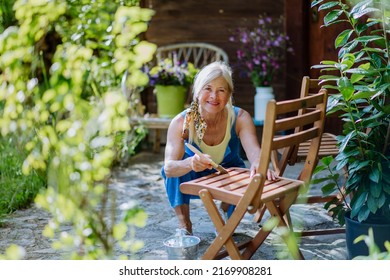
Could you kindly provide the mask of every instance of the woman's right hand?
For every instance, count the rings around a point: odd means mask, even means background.
[[[212,169],[211,161],[208,157],[208,155],[198,156],[200,155],[195,154],[195,155],[191,157],[191,166],[192,170],[196,172],[200,172],[206,169]]]

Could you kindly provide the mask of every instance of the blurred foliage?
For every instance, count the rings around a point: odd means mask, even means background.
[[[134,87],[145,85],[148,81],[147,76],[139,70],[143,64],[151,60],[156,46],[140,39],[140,35],[145,31],[153,14],[152,10],[139,8],[138,1],[114,0],[65,0],[16,0],[14,7],[17,24],[6,28],[0,36],[0,131],[3,136],[13,133],[30,136],[30,141],[26,144],[27,156],[23,164],[23,173],[28,174],[34,170],[47,171],[47,189],[36,198],[36,203],[50,212],[52,217],[43,234],[57,241],[52,246],[70,254],[65,258],[80,259],[107,259],[117,257],[113,255],[114,243],[130,254],[143,246],[141,242],[131,238],[134,228],[145,224],[146,213],[134,203],[121,206],[121,212],[117,213],[115,194],[108,188],[113,160],[117,157],[118,146],[117,135],[131,131],[128,120],[129,103],[120,86],[121,76],[128,71],[127,86]],[[61,232],[60,228],[62,224],[72,225],[72,231]],[[127,253],[119,258],[129,257]]]
[[[0,33],[2,32],[8,27],[15,24],[17,22],[16,21],[13,10],[12,9],[13,5],[16,0],[0,0]]]
[[[369,250],[369,255],[367,256],[359,256],[354,258],[354,259],[359,260],[390,260],[390,241],[385,241],[384,245],[387,251],[386,252],[382,252],[376,243],[375,244],[373,229],[369,227],[368,234],[369,235],[364,235],[360,236],[354,240],[354,243],[356,243],[364,241],[366,244]]]
[[[13,244],[7,248],[4,254],[0,254],[0,260],[19,260],[23,258],[26,254],[26,252],[24,248]]]
[[[34,170],[27,175],[24,175],[21,171],[23,163],[27,153],[24,149],[24,145],[28,140],[18,135],[11,135],[11,134],[6,137],[0,137],[0,217],[10,213],[18,209],[24,208],[28,206],[33,202],[36,195],[41,189],[45,187],[46,178],[45,173]]]
[[[300,259],[300,255],[301,253],[299,249],[299,245],[301,242],[301,238],[292,231],[289,227],[285,226],[280,226],[280,220],[276,217],[272,217],[264,223],[263,228],[266,231],[271,231],[275,229],[281,239],[285,242],[286,246],[278,246],[279,240],[274,240],[275,244],[274,245],[276,250],[277,258],[282,260],[295,259]]]

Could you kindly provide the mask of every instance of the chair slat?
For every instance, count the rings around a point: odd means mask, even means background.
[[[285,131],[296,128],[297,127],[304,126],[308,124],[313,123],[321,118],[321,112],[318,110],[305,114],[302,118],[302,116],[295,116],[283,119],[277,120],[275,124],[275,131]]]
[[[262,193],[261,200],[265,202],[270,201],[280,197],[292,191],[295,191],[297,187],[301,187],[303,185],[303,181],[290,181],[284,180],[285,184],[284,185],[277,188],[275,188],[271,190],[267,190],[266,186],[264,189],[266,190]],[[272,187],[272,184],[271,186],[268,187]]]
[[[322,101],[323,97],[323,96],[316,94],[318,95],[308,96],[301,98],[292,100],[288,100],[284,102],[279,106],[277,108],[276,114],[279,115],[288,113],[296,111],[303,108],[308,108],[315,107],[315,105]]]
[[[274,150],[294,145],[301,143],[315,137],[319,136],[321,132],[319,130],[317,127],[313,127],[313,128],[293,134],[288,135],[279,137],[276,137],[274,142],[272,146],[273,151]]]
[[[210,184],[226,179],[231,180],[232,177],[237,176],[243,173],[247,173],[248,172],[246,169],[240,168],[235,168],[233,169],[226,169],[229,171],[228,174],[221,174],[219,177],[217,173],[216,173],[205,176],[194,180],[194,182],[200,183],[201,182],[204,184]]]
[[[240,185],[243,180],[246,180],[246,183],[250,183],[246,179],[249,177],[247,173],[243,173],[235,176],[231,176],[227,177],[224,179],[208,183],[211,187],[221,188],[224,187],[231,185]],[[204,183],[206,182],[201,182]]]

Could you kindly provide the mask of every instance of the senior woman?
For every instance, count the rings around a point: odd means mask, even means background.
[[[226,168],[231,167],[246,167],[240,156],[240,141],[250,164],[251,176],[255,175],[259,162],[260,146],[256,134],[256,130],[250,114],[243,109],[233,106],[232,101],[233,88],[232,71],[228,65],[218,61],[205,66],[195,77],[193,89],[193,100],[190,107],[175,117],[170,124],[167,135],[167,141],[165,151],[164,165],[162,169],[162,173],[170,205],[174,208],[179,224],[179,228],[185,229],[188,234],[192,234],[192,224],[190,218],[189,202],[191,198],[199,198],[181,193],[180,184],[215,172],[212,167],[210,159]],[[185,146],[186,141],[191,143],[205,154],[205,156],[196,155]],[[267,175],[270,180],[276,178],[270,170]]]

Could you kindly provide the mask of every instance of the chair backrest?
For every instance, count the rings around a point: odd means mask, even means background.
[[[269,165],[263,163],[270,163],[272,151],[280,149],[288,150],[293,146],[309,140],[311,142],[304,166],[297,179],[309,183],[315,167],[322,135],[326,113],[327,97],[327,90],[321,89],[319,93],[301,98],[277,102],[274,100],[268,101],[266,115],[264,123],[262,139],[261,143],[260,164],[257,171],[265,179]],[[261,204],[261,195],[256,195],[251,203],[255,209],[259,208]],[[308,108],[314,108],[314,110],[305,110]],[[286,131],[293,131],[287,134]]]
[[[278,175],[282,175],[286,169],[287,165],[293,165],[298,162],[302,154],[305,155],[306,153],[307,143],[300,146],[296,145],[282,151],[280,156],[278,156],[278,152],[274,151],[273,157],[272,159],[274,168]],[[322,90],[327,92],[328,95],[338,93],[335,89],[325,89],[324,84],[320,84],[320,80],[316,79],[312,79],[308,76],[304,76],[302,79],[300,97],[301,98],[318,94],[318,92]],[[334,155],[338,150],[336,146],[337,142],[334,135],[329,133],[325,133],[323,141],[325,146],[320,148],[319,156]],[[308,110],[313,110],[313,108],[306,108],[299,112],[300,113],[306,112]],[[302,127],[300,126],[295,129],[299,131]],[[334,85],[330,83],[326,83],[326,85]],[[325,124],[327,119],[325,118]]]
[[[296,99],[278,102],[270,101],[267,106],[267,114],[264,125],[264,131],[262,141],[262,145],[260,162],[269,161],[271,151],[283,148],[287,148],[311,140],[311,144],[309,150],[302,172],[297,179],[307,182],[309,182],[314,169],[319,148],[325,120],[327,99],[327,91],[322,88],[318,94]],[[266,174],[268,166],[261,164],[258,171],[262,174]],[[286,131],[294,131],[291,133],[286,133]],[[310,110],[305,110],[309,108],[313,108]]]
[[[226,52],[222,49],[214,45],[207,43],[179,43],[158,47],[156,54],[157,62],[167,58],[173,59],[176,54],[176,59],[179,61],[185,61],[192,62],[196,68],[200,68],[212,62],[217,61],[223,61],[227,63],[229,62],[228,56]]]

